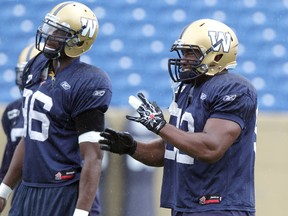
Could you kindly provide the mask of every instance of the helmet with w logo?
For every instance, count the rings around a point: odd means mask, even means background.
[[[31,44],[30,44],[23,49],[19,56],[17,65],[16,65],[15,69],[16,75],[16,79],[15,81],[21,92],[24,88],[23,81],[23,77],[24,69],[29,60],[30,60],[40,53],[38,49],[36,49],[35,44],[35,43]]]
[[[238,40],[232,29],[223,23],[212,19],[200,19],[186,26],[180,35],[179,39],[175,41],[171,48],[171,51],[176,51],[178,55],[178,58],[169,59],[168,63],[170,76],[174,82],[189,81],[201,76],[204,74],[211,76],[223,71],[225,69],[233,69],[237,66],[236,60],[238,48]],[[194,56],[193,59],[187,57],[187,52]]]
[[[81,55],[90,49],[94,42],[98,33],[98,27],[99,27],[97,18],[93,11],[83,4],[82,3],[74,2],[68,1],[70,2],[64,2],[57,5],[46,15],[41,26],[38,28],[36,38],[36,47],[43,52],[46,57],[51,59],[59,57],[64,54],[70,57],[77,57]],[[44,46],[40,47],[40,42],[44,42]]]

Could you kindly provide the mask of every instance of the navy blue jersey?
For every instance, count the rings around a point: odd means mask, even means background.
[[[78,140],[78,135],[75,126],[75,117],[88,110],[97,109],[105,113],[110,103],[112,94],[111,87],[111,82],[107,74],[100,69],[82,62],[77,58],[68,66],[55,76],[50,76],[45,80],[40,82],[43,71],[48,60],[41,54],[33,63],[30,67],[30,72],[26,79],[25,88],[23,92],[23,107],[25,138],[25,154],[23,168],[23,184],[28,186],[41,187],[52,187],[70,184],[80,179],[81,161]]]
[[[225,73],[227,74],[215,75],[199,86],[185,85],[176,102],[172,103],[169,110],[170,114],[170,124],[174,125],[181,130],[189,132],[202,132],[206,121],[210,118],[219,118],[233,121],[239,124],[242,130],[240,136],[219,161],[215,163],[211,164],[198,160],[187,155],[180,151],[167,142],[165,153],[163,181],[161,199],[161,206],[174,209],[180,212],[197,212],[213,210],[226,210],[255,211],[254,188],[254,169],[256,138],[256,127],[257,97],[256,90],[246,79],[242,78],[235,74]]]
[[[16,147],[20,140],[20,139],[23,135],[23,125],[22,110],[21,106],[22,102],[22,98],[19,99],[14,101],[9,104],[8,105],[4,111],[2,117],[2,126],[6,136],[7,140],[2,160],[2,164],[0,170],[0,181],[1,183],[8,169],[14,153]]]

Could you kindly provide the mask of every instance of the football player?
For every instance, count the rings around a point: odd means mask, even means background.
[[[20,98],[7,105],[7,106],[3,113],[2,118],[2,123],[3,129],[7,139],[7,141],[3,155],[2,160],[0,171],[0,183],[3,179],[8,169],[13,155],[16,147],[20,139],[23,135],[23,125],[22,110],[21,106],[22,102],[22,98]],[[15,82],[19,89],[22,95],[23,90],[22,77],[24,68],[28,61],[34,57],[39,53],[39,50],[35,48],[35,43],[33,43],[24,48],[20,54],[18,60],[17,66],[15,67],[16,77]]]
[[[232,29],[223,23],[212,19],[200,19],[186,26],[172,46],[171,51],[175,51],[178,57],[168,61],[170,75],[172,80],[179,84],[175,91],[174,98],[169,109],[170,119],[168,124],[165,119],[162,111],[155,102],[151,103],[142,93],[137,94],[140,99],[130,100],[140,116],[127,116],[127,119],[141,123],[148,129],[159,135],[158,139],[146,143],[134,140],[128,132],[119,132],[108,128],[100,135],[105,138],[99,141],[102,149],[121,154],[128,154],[138,161],[151,166],[164,166],[161,196],[161,207],[170,208],[172,216],[230,216],[234,215],[241,216],[255,216],[254,171],[256,136],[257,97],[256,90],[248,80],[234,73],[228,71],[236,67],[236,61],[238,45],[238,40]]]
[[[81,3],[68,1],[58,4],[46,15],[41,26],[37,29],[36,40],[36,46],[42,53],[27,63],[23,76],[24,83],[23,98],[24,137],[17,146],[9,169],[0,186],[0,213],[5,206],[5,202],[17,182],[22,176],[22,180],[11,204],[9,215],[30,215],[45,216],[49,215],[88,216],[97,191],[100,178],[103,153],[99,146],[100,133],[104,128],[105,113],[109,107],[112,95],[111,82],[108,74],[99,68],[80,61],[80,56],[91,48],[98,33],[98,19],[91,9]]]

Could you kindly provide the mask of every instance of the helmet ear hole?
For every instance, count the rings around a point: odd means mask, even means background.
[[[219,54],[215,56],[214,61],[217,62],[218,62],[222,59],[223,55],[224,54]]]
[[[70,47],[72,47],[76,45],[78,46],[79,42],[80,41],[78,37],[75,36],[71,38],[66,41],[66,44]]]
[[[83,45],[84,43],[84,41],[80,41],[77,43],[77,47],[78,45],[79,47]]]

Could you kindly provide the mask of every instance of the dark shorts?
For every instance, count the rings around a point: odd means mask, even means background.
[[[255,216],[255,212],[251,212],[235,211],[211,211],[191,213],[187,213],[177,212],[172,210],[171,212],[171,216]]]
[[[44,216],[53,215],[58,216],[62,215],[68,216],[73,215],[76,205],[78,194],[78,183],[62,187],[44,188],[28,187],[20,184],[14,197],[11,204],[11,208],[9,212],[9,216],[35,216]]]

